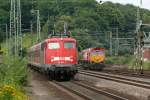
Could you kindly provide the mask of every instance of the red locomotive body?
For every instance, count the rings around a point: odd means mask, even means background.
[[[75,65],[77,64],[77,55],[76,40],[72,38],[49,38],[44,41],[36,45],[35,45],[29,49],[29,65],[30,65],[35,68],[42,71],[47,73],[50,77],[52,79],[53,79],[58,76],[58,78],[63,77],[68,78],[75,77],[73,76],[77,73],[77,69]]]

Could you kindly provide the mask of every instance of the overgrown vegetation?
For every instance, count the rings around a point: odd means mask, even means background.
[[[27,68],[27,60],[26,56],[27,50],[32,44],[32,42],[35,43],[36,41],[36,35],[34,34],[24,34],[23,43],[23,51],[25,57],[24,58],[16,57],[12,56],[8,57],[8,53],[7,51],[8,49],[6,45],[6,42],[4,42],[1,44],[2,48],[1,48],[3,52],[4,56],[3,59],[2,63],[3,62],[0,66],[0,100],[28,100],[28,96],[27,98],[25,91],[23,89],[24,85],[25,87],[27,83],[27,73],[28,75]],[[30,37],[33,36],[33,38]]]
[[[128,66],[129,69],[133,69],[133,68],[135,64],[135,57],[128,55],[124,56],[111,56],[113,57],[107,56],[106,63],[105,61],[106,64],[117,65],[123,65]],[[143,63],[143,68],[146,70],[150,69],[150,62],[148,61],[144,62]]]
[[[127,65],[133,58],[134,57],[128,56],[114,56],[110,57],[108,56],[106,60],[106,64],[110,64],[119,65]]]
[[[26,84],[27,80],[26,81],[27,77],[27,68],[26,70],[27,64],[26,66],[27,62],[26,59],[22,59],[15,57],[16,58],[12,57],[6,57],[6,55],[3,59],[3,64],[0,65],[0,100],[28,100],[23,89],[23,86]]]
[[[4,42],[1,44],[3,53],[4,53],[3,62],[0,66],[0,100],[28,100],[28,97],[26,95],[24,90],[23,89],[24,85],[25,87],[27,83],[27,73],[28,75],[27,68],[27,60],[26,56],[27,50],[30,46],[36,43],[36,38],[37,40],[36,34],[24,34],[23,37],[23,49],[25,57],[23,58],[11,56],[11,57],[6,56],[8,55],[7,49],[8,51],[7,45],[6,47],[6,42]],[[30,37],[33,36],[33,38]]]

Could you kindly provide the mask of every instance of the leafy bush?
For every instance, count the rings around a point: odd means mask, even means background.
[[[26,96],[21,92],[17,90],[12,86],[8,85],[3,85],[5,86],[1,87],[0,94],[0,100],[27,100],[27,96]]]
[[[124,65],[128,64],[129,62],[132,58],[133,57],[127,56],[115,56],[111,57],[107,57],[107,59],[105,63],[107,64],[111,64]]]
[[[25,58],[23,59],[21,59],[17,57],[13,58],[14,57],[4,57],[3,63],[4,64],[0,65],[0,100],[27,100],[27,98],[22,89],[22,87],[25,83],[27,78],[27,73],[26,66],[27,62]]]

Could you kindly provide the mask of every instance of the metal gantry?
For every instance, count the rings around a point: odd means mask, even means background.
[[[38,43],[41,39],[41,27],[40,16],[40,12],[41,11],[37,10],[32,9],[31,12],[32,14],[36,13],[37,20],[36,24],[37,23],[36,27],[37,25],[37,41]]]
[[[135,42],[134,38],[130,37],[132,36],[124,37],[119,36],[119,33],[117,32],[118,33],[114,32],[116,33],[109,32],[109,40],[110,44],[109,42],[110,47],[109,45],[109,50],[111,57],[113,55],[118,56],[119,51],[120,53],[120,48],[124,46],[130,46],[131,53],[133,50],[132,49],[134,45],[133,42],[134,40]],[[114,54],[113,52],[114,49]],[[114,47],[113,45],[114,43]],[[114,34],[116,35],[113,35]]]
[[[20,0],[11,0],[11,4],[10,17],[10,28],[9,37],[9,41],[10,49],[9,47],[10,53],[11,55],[15,55],[16,56],[20,53],[21,56],[22,54],[22,38],[21,23],[21,7]]]

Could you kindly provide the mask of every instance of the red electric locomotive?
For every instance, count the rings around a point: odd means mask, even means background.
[[[61,38],[57,37],[54,37],[46,39],[44,41],[33,46],[29,49],[29,65],[47,74],[51,80],[53,79],[62,78],[69,79],[74,77],[74,76],[77,72],[77,66],[76,68],[77,60],[77,55],[76,40],[73,38],[67,38],[69,37]]]

